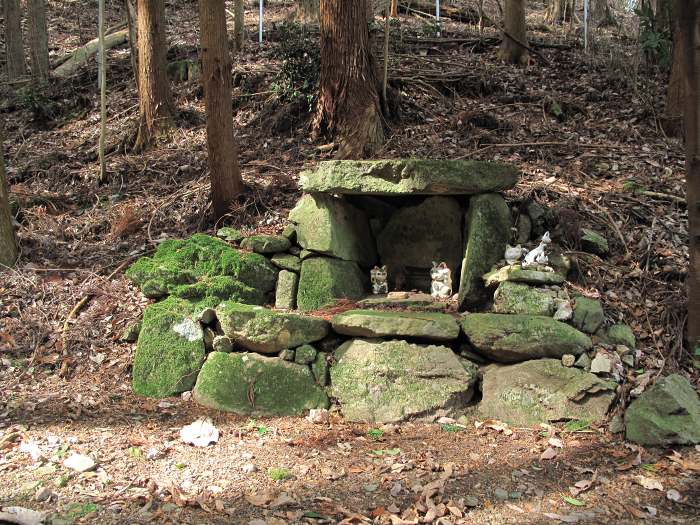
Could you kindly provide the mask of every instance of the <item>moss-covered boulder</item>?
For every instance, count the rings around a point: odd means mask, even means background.
[[[663,378],[633,401],[626,410],[624,417],[627,439],[643,445],[663,446],[696,444],[700,443],[700,400],[697,393],[688,380],[676,373]]]
[[[405,289],[419,289],[430,291],[430,272],[433,262],[446,262],[453,273],[452,279],[456,281],[456,273],[464,251],[460,219],[462,213],[459,203],[455,198],[443,196],[431,196],[419,204],[399,208],[391,217],[377,238],[377,247],[382,264],[387,266],[390,274],[398,269],[406,269]]]
[[[545,289],[532,287],[524,284],[506,281],[499,285],[494,295],[493,311],[497,313],[510,314],[520,314],[544,316],[551,316],[554,312],[555,308],[554,299],[554,293]]]
[[[611,344],[626,346],[631,349],[636,347],[636,338],[630,326],[623,324],[616,324],[609,327],[605,332],[604,339]]]
[[[399,421],[412,418],[423,418],[435,415],[447,415],[465,406],[472,399],[476,373],[470,374],[451,349],[441,346],[421,346],[398,340],[382,342],[359,340],[346,341],[336,352],[337,363],[330,368],[332,395],[338,399],[346,420],[382,423]]]
[[[241,243],[241,247],[260,254],[272,254],[286,251],[291,247],[291,243],[289,239],[282,235],[256,235],[245,238]]]
[[[312,373],[318,385],[323,387],[329,384],[329,373],[330,367],[328,361],[328,353],[324,352],[318,352],[314,361],[311,366]]]
[[[573,323],[578,329],[590,334],[595,333],[602,326],[604,319],[604,313],[600,301],[580,296],[575,298],[573,318]]]
[[[198,300],[208,296],[245,302],[261,303],[265,294],[274,289],[278,271],[263,255],[242,252],[233,248],[221,239],[202,234],[196,234],[188,239],[176,240],[167,240],[161,243],[153,257],[141,257],[125,273],[142,291],[147,297],[160,298],[172,294],[190,299]]]
[[[490,272],[484,275],[483,279],[487,287],[496,286],[503,282],[516,282],[539,286],[554,285],[561,285],[566,279],[564,275],[555,271],[546,271],[533,268],[524,268],[519,264],[513,264]]]
[[[498,261],[503,258],[506,246],[511,234],[511,220],[510,211],[503,197],[499,194],[491,193],[475,196],[470,199],[466,220],[467,229],[466,240],[466,249],[462,263],[459,291],[459,305],[461,310],[479,305],[489,299],[481,277]]]
[[[336,315],[332,318],[331,323],[334,331],[340,334],[357,337],[384,337],[415,338],[437,341],[448,341],[456,339],[459,335],[460,329],[456,319],[448,314],[427,312],[381,311],[371,310],[351,310]]]
[[[316,358],[318,353],[316,349],[313,346],[306,344],[299,347],[295,349],[295,358],[294,360],[297,364],[310,365],[314,362]]]
[[[297,309],[304,311],[311,311],[333,303],[339,299],[358,300],[366,295],[368,287],[368,277],[355,262],[325,257],[314,257],[303,260],[297,296]]]
[[[574,368],[564,367],[558,359],[540,359],[509,366],[497,365],[490,365],[482,369],[482,399],[477,409],[482,417],[499,419],[514,425],[534,426],[540,423],[567,420],[582,420],[588,422],[598,422],[604,419],[615,395],[616,383],[611,381],[605,381],[590,373]]]
[[[500,191],[514,187],[519,177],[519,171],[513,166],[496,162],[457,160],[398,159],[394,160],[372,160],[368,161],[338,160],[321,162],[316,169],[302,172],[300,182],[301,187],[308,192],[343,194],[388,195],[421,194],[426,195],[440,195],[444,194],[465,195]]]
[[[301,271],[301,261],[300,257],[291,254],[285,253],[278,253],[271,258],[271,262],[276,266],[284,270],[291,271],[298,273]]]
[[[141,395],[159,398],[175,395],[192,388],[205,357],[205,348],[202,329],[195,316],[196,306],[186,301],[172,297],[148,306],[145,310],[132,368],[132,383],[134,391]]]
[[[350,261],[355,261],[364,266],[373,266],[377,260],[375,244],[371,236],[369,224],[366,214],[358,208],[338,198],[328,195],[317,194],[313,195],[308,194],[303,196],[289,215],[289,220],[296,224],[297,241],[304,249]]]
[[[216,307],[217,317],[224,334],[244,348],[257,352],[268,354],[277,353],[285,349],[293,348],[322,339],[329,333],[329,323],[322,319],[295,314],[278,312],[261,307],[231,302],[225,302]]]
[[[207,358],[198,377],[193,392],[194,400],[205,407],[247,415],[297,415],[308,409],[325,408],[329,407],[329,400],[323,389],[317,385],[309,367],[292,363],[275,357],[268,357],[250,353],[228,353],[212,352]]]
[[[485,313],[463,315],[462,328],[473,347],[481,354],[495,361],[506,363],[510,363],[546,357],[559,358],[566,354],[579,355],[593,346],[589,337],[568,325],[545,316],[508,315]]]

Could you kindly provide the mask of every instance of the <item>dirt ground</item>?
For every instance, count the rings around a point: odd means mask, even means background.
[[[139,318],[147,302],[122,274],[135,257],[150,253],[159,240],[232,224],[248,231],[279,231],[297,197],[299,171],[333,155],[310,137],[308,113],[287,111],[274,86],[281,65],[278,49],[281,23],[291,15],[291,1],[269,7],[267,40],[260,46],[252,41],[234,60],[234,102],[242,172],[249,191],[224,222],[210,222],[202,92],[196,81],[172,84],[180,116],[172,140],[138,156],[128,152],[137,120],[137,103],[127,47],[109,53],[109,185],[96,186],[98,120],[95,64],[44,93],[12,92],[7,83],[0,84],[2,118],[11,194],[20,205],[18,234],[23,253],[16,269],[1,272],[0,286],[0,503],[45,510],[64,522],[127,523],[323,523],[700,523],[700,449],[642,450],[599,428],[512,428],[472,419],[463,427],[409,423],[384,428],[348,424],[335,414],[330,423],[315,424],[300,418],[252,420],[203,410],[188,400],[147,401],[130,393],[130,368],[133,346],[118,341],[124,327]],[[666,71],[644,64],[629,16],[619,28],[596,32],[595,53],[583,53],[580,33],[543,26],[541,9],[528,16],[530,44],[537,51],[526,68],[509,67],[496,60],[496,29],[487,27],[481,37],[475,25],[445,22],[442,42],[433,42],[429,23],[402,14],[390,57],[390,84],[400,92],[401,120],[388,122],[387,141],[376,157],[468,158],[512,162],[523,170],[522,182],[506,196],[512,203],[532,199],[555,210],[563,223],[591,227],[606,234],[613,252],[606,260],[581,253],[576,231],[557,232],[576,259],[574,289],[602,300],[608,320],[632,325],[643,354],[639,368],[656,376],[675,370],[698,386],[698,372],[681,337],[686,320],[687,216],[684,204],[684,157],[680,141],[662,131]],[[51,61],[93,37],[96,3],[49,2]],[[197,57],[196,1],[168,1],[170,60]],[[206,414],[222,432],[218,443],[202,450],[179,442],[179,429]],[[95,471],[73,475],[61,463],[74,452],[92,455],[98,463]],[[118,2],[108,5],[111,26],[123,18]],[[636,374],[629,373],[618,407],[623,405]],[[250,8],[246,24],[251,37],[258,19]],[[497,19],[498,8],[487,1],[486,13]]]

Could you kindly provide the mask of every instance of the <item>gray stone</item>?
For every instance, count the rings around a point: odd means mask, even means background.
[[[302,249],[299,254],[299,256],[302,261],[315,256],[318,256],[318,254],[312,251],[308,250]]]
[[[456,276],[455,272],[459,266],[463,251],[462,234],[460,223],[461,209],[456,199],[449,197],[436,196],[427,198],[418,205],[399,208],[392,216],[377,238],[377,246],[381,262],[388,267],[391,285],[395,284],[394,273],[403,271],[406,275],[405,289],[417,288],[428,292],[430,285],[430,270],[434,262],[445,262],[452,271],[453,281]]]
[[[244,237],[243,233],[239,230],[235,228],[229,227],[223,227],[218,230],[216,234],[218,237],[222,238],[227,241],[232,242],[237,242],[241,241]]]
[[[298,242],[304,249],[350,261],[354,261],[368,267],[373,265],[378,261],[374,241],[371,236],[369,224],[366,214],[361,210],[342,200],[328,195],[317,194],[313,195],[308,194],[303,196],[289,215],[290,220],[295,223],[297,232]]]
[[[660,380],[653,386],[649,388],[630,404],[625,413],[626,439],[644,445],[662,446],[700,444],[700,400],[696,391],[687,379],[677,374],[672,374]]]
[[[329,400],[323,389],[317,386],[309,367],[296,364],[273,357],[268,357],[253,353],[226,353],[212,352],[208,357],[202,368],[193,391],[193,399],[198,403],[209,408],[242,414],[279,415],[297,415],[308,409],[328,408]]]
[[[484,194],[471,197],[469,204],[469,209],[466,216],[466,247],[462,264],[459,291],[459,305],[461,309],[477,306],[490,298],[488,293],[485,289],[482,277],[496,262],[502,259],[510,236],[511,222],[510,211],[503,197],[498,194]]]
[[[369,284],[369,279],[367,274],[361,270],[355,262],[325,257],[316,257],[303,260],[297,296],[297,306],[299,310],[306,311],[315,310],[333,303],[340,299],[358,300],[366,295]]]
[[[624,432],[625,428],[623,416],[618,414],[611,418],[608,424],[608,431],[611,433],[616,434]]]
[[[214,337],[212,345],[214,351],[226,353],[233,351],[233,343],[229,337],[219,335]]]
[[[621,355],[621,360],[623,364],[630,368],[634,368],[636,366],[636,362],[634,354],[630,353],[622,356]]]
[[[335,315],[331,321],[333,330],[340,334],[357,337],[379,337],[418,338],[436,341],[448,341],[456,339],[459,335],[460,329],[456,319],[448,314],[427,312],[410,312],[366,310],[351,310]]]
[[[71,470],[81,473],[90,471],[95,469],[97,465],[95,461],[90,457],[86,455],[78,454],[73,454],[63,462],[63,466]]]
[[[265,254],[273,254],[279,252],[283,252],[287,250],[291,247],[291,243],[289,239],[280,235],[255,235],[244,239],[241,243],[241,248],[249,249],[256,253]]]
[[[294,225],[289,225],[283,230],[282,235],[283,236],[289,239],[293,245],[296,241],[297,236],[296,232],[296,229]]]
[[[273,311],[262,307],[229,302],[224,302],[217,307],[217,316],[224,334],[246,349],[265,354],[275,354],[287,348],[293,348],[322,339],[328,334],[329,324],[322,319],[308,316]]]
[[[298,364],[308,365],[312,364],[315,360],[317,356],[317,350],[312,346],[307,344],[299,347],[295,349],[295,356],[294,361]]]
[[[342,345],[336,353],[337,363],[331,367],[332,396],[337,397],[346,420],[380,423],[394,422],[412,418],[424,418],[433,415],[449,415],[454,411],[464,407],[472,398],[476,375],[470,376],[455,354],[448,348],[440,346],[420,346],[398,340],[381,342],[377,341],[353,340]]]
[[[301,259],[297,256],[291,254],[285,253],[278,253],[271,258],[271,262],[276,266],[284,270],[292,271],[298,273],[301,271]]]
[[[544,289],[532,287],[524,284],[506,281],[500,284],[494,295],[493,311],[497,313],[514,314],[519,314],[551,316],[554,310],[554,302],[553,293]]]
[[[462,319],[462,328],[472,346],[481,354],[493,360],[507,363],[547,357],[553,357],[559,359],[565,354],[579,355],[593,346],[589,337],[568,325],[544,316],[508,315],[480,313],[464,315]]]
[[[607,239],[598,233],[592,230],[585,228],[581,228],[581,244],[583,249],[588,252],[603,256],[609,252],[609,247]]]
[[[613,370],[614,361],[608,353],[599,349],[591,363],[590,369],[591,373],[598,374],[611,374]]]
[[[573,309],[571,303],[568,299],[555,299],[554,301],[555,311],[553,317],[556,321],[568,321],[572,319],[573,315]]]
[[[528,243],[531,237],[532,231],[532,222],[529,216],[525,214],[520,214],[518,218],[517,227],[517,235],[515,240],[516,244],[520,244],[523,245]]]
[[[506,281],[523,283],[540,286],[553,285],[559,285],[565,282],[565,278],[562,274],[555,272],[529,268],[523,269],[520,264],[514,264],[494,270],[482,276],[487,287],[494,286]]]
[[[306,191],[339,194],[390,195],[420,194],[425,195],[439,194],[466,195],[501,191],[514,187],[519,177],[519,171],[514,166],[495,162],[452,160],[399,159],[366,161],[341,160],[320,162],[316,169],[302,172],[299,185]]]
[[[275,308],[280,309],[294,309],[296,305],[296,299],[298,288],[299,277],[296,273],[285,270],[279,272],[275,298]]]
[[[589,371],[591,367],[591,360],[588,354],[585,352],[579,356],[574,364],[574,367]]]
[[[129,343],[133,343],[137,341],[142,325],[141,321],[129,323],[122,333],[120,340]]]
[[[283,360],[290,361],[294,361],[295,359],[295,350],[291,349],[285,349],[280,352],[280,353],[278,357]]]
[[[328,361],[328,353],[322,352],[318,352],[316,358],[311,366],[312,372],[316,380],[316,383],[320,386],[327,386],[329,382],[329,375],[330,367]]]
[[[403,292],[391,292],[386,295],[374,295],[366,298],[358,302],[361,307],[366,308],[380,307],[397,308],[411,310],[432,310],[443,311],[447,309],[448,305],[446,302],[437,301],[429,293]]]
[[[601,326],[604,320],[604,313],[600,301],[579,296],[575,300],[573,320],[573,324],[581,331],[591,334],[595,333]]]
[[[602,421],[615,396],[616,383],[609,381],[605,381],[592,374],[573,368],[564,367],[559,360],[549,359],[540,359],[509,366],[489,365],[483,369],[482,390],[483,397],[477,409],[482,417],[499,419],[511,424],[529,426],[540,423],[575,419],[593,422]]]
[[[629,348],[636,348],[636,339],[632,330],[627,324],[616,324],[609,327],[606,332],[604,338],[611,344],[627,346]]]

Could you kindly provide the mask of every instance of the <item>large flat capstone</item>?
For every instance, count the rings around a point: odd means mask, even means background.
[[[362,310],[350,310],[334,316],[331,321],[334,331],[341,334],[358,337],[412,337],[437,341],[448,341],[456,339],[459,335],[460,329],[456,319],[449,315],[441,313]]]
[[[465,406],[473,397],[473,389],[478,373],[477,367],[463,365],[452,350],[443,346],[421,346],[398,340],[381,342],[359,340],[346,341],[335,353],[337,363],[331,367],[332,394],[339,400],[345,418],[350,421],[362,421],[383,423],[438,414],[446,415]]]
[[[457,160],[396,159],[392,160],[358,161],[342,160],[320,162],[316,169],[306,171],[301,174],[300,185],[304,191],[314,193],[382,195],[413,194],[418,195],[471,195],[480,193],[497,192],[514,187],[519,177],[519,172],[514,166],[496,162]]]
[[[545,422],[577,419],[589,422],[597,422],[602,420],[614,398],[616,383],[602,380],[595,375],[576,368],[565,368],[558,359],[540,359],[509,366],[497,365],[489,365],[483,369],[482,390],[483,396],[478,409],[482,417],[499,419],[515,425],[534,425]]]
[[[244,414],[283,415],[294,415],[302,413],[305,409],[327,408],[330,402],[323,389],[318,385],[309,367],[285,361],[275,357],[268,357],[250,353],[231,353],[211,352],[202,368],[193,391],[195,401],[210,408]]]
[[[329,324],[323,319],[295,314],[278,312],[258,306],[254,306],[231,302],[224,302],[216,308],[217,317],[225,335],[244,348],[265,354],[277,353],[283,350],[293,348],[322,339],[328,334]]]
[[[466,314],[462,320],[462,329],[475,349],[482,355],[499,362],[510,363],[547,357],[560,358],[565,354],[579,355],[593,346],[590,338],[569,325],[544,316],[522,315],[508,315],[484,313]]]

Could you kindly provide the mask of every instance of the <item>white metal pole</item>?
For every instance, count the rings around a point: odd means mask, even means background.
[[[589,4],[589,0],[584,0],[584,48],[587,52],[588,48],[588,20]]]
[[[264,0],[259,0],[259,43],[262,43],[263,39],[263,4]]]
[[[436,16],[438,27],[437,36],[439,37],[441,36],[440,25],[440,0],[436,0]]]

